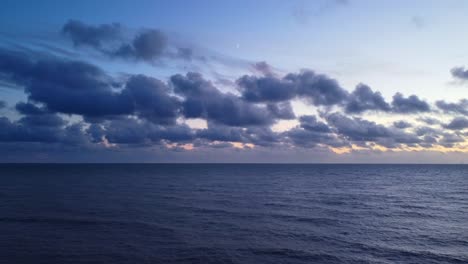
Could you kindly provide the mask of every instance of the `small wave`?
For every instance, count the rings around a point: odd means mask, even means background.
[[[122,221],[102,219],[92,218],[94,219],[82,218],[75,218],[41,217],[0,217],[0,223],[10,223],[39,224],[69,225],[78,226],[91,226],[95,225],[104,226],[126,226],[137,227],[139,226],[146,229],[156,229],[159,231],[164,231],[173,232],[174,230],[170,228],[160,226],[154,223],[145,222],[141,221]]]
[[[247,250],[255,255],[266,256],[272,256],[276,258],[280,257],[281,258],[296,259],[298,260],[312,262],[312,263],[320,261],[320,262],[333,263],[342,263],[343,261],[342,259],[336,256],[328,254],[322,253],[311,253],[306,251],[300,250],[296,250],[288,248],[251,248]]]
[[[297,216],[281,214],[274,214],[273,217],[286,220],[289,221],[299,222],[308,223],[319,225],[335,225],[339,224],[341,220],[329,218],[317,217],[309,217]]]

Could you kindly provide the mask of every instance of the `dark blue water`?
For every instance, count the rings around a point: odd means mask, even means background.
[[[0,165],[0,263],[299,263],[468,263],[468,166],[420,165]]]

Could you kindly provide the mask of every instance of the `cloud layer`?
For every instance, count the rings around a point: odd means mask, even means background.
[[[226,91],[198,72],[175,73],[165,80],[142,74],[128,74],[118,77],[91,63],[62,57],[33,54],[11,49],[0,48],[0,80],[23,90],[27,100],[17,102],[0,102],[0,111],[12,111],[14,115],[0,117],[0,141],[4,144],[54,144],[59,146],[92,149],[116,149],[157,146],[167,150],[190,151],[197,149],[244,149],[267,148],[272,151],[302,149],[325,150],[339,154],[357,151],[466,151],[468,100],[464,99],[457,102],[438,101],[432,104],[415,95],[395,94],[389,102],[380,93],[362,82],[350,91],[332,77],[309,70],[278,75],[265,61],[252,65],[256,73],[240,76],[233,81],[234,89]],[[62,36],[70,40],[74,48],[88,47],[110,57],[151,63],[169,53],[168,37],[162,32],[154,29],[143,29],[129,39],[125,37],[123,28],[120,24],[90,25],[72,19],[62,27]],[[310,114],[297,116],[293,106],[298,100],[312,109]],[[451,72],[455,78],[466,79],[464,68],[454,68]],[[198,127],[189,124],[190,119],[206,124]],[[190,50],[180,51],[181,57],[190,56]],[[288,127],[281,127],[282,122],[293,122]]]

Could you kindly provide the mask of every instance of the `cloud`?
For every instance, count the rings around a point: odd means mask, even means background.
[[[39,61],[33,65],[29,76],[25,76],[27,83],[25,90],[31,100],[45,104],[50,110],[70,114],[78,114],[86,116],[96,116],[130,114],[133,110],[133,105],[126,93],[120,93],[112,91],[112,85],[106,81],[106,76],[101,69],[87,63],[75,61],[67,61],[49,60],[47,61]]]
[[[70,38],[75,46],[89,46],[100,50],[105,42],[113,41],[117,39],[121,38],[122,29],[119,23],[97,25],[97,26],[89,25],[77,20],[70,20],[62,27],[62,33],[66,36]]]
[[[15,105],[15,109],[21,114],[26,115],[40,115],[47,114],[49,111],[47,109],[41,108],[33,104],[28,102],[28,103],[23,102],[19,102]]]
[[[89,25],[77,20],[70,20],[62,27],[62,34],[71,39],[75,47],[85,46],[89,46],[110,57],[115,58],[119,58],[133,60],[140,60],[148,62],[152,62],[164,56],[169,55],[168,51],[168,38],[166,34],[159,30],[155,29],[143,29],[132,38],[128,39],[123,32],[122,26],[117,23],[96,25]],[[179,48],[176,55],[187,59],[192,56],[192,51],[187,48]]]
[[[422,141],[415,135],[397,130],[393,130],[377,123],[359,118],[350,118],[338,113],[334,113],[326,116],[326,119],[330,125],[337,129],[337,133],[352,141],[373,142],[391,148],[397,147],[398,144],[416,144]]]
[[[287,101],[292,99],[297,96],[297,88],[294,82],[290,80],[282,78],[278,78],[273,76],[266,76],[262,77],[250,76],[245,75],[237,80],[236,84],[237,83],[241,89],[242,96],[246,101],[255,102],[278,102]]]
[[[143,61],[151,63],[163,58],[174,59],[182,59],[188,61],[195,59],[204,60],[199,56],[195,56],[193,49],[180,44],[170,43],[168,35],[159,29],[140,29],[135,33],[131,34],[132,30],[127,29],[118,23],[94,25],[90,25],[77,20],[69,20],[63,27],[61,31],[63,36],[70,39],[76,48],[87,46],[97,51],[110,58],[114,58],[138,61]]]
[[[105,121],[99,124],[94,124],[88,128],[87,133],[92,136],[93,140],[97,142],[103,142],[104,138],[110,143],[114,144],[143,145],[160,144],[164,141],[177,143],[186,142],[193,140],[195,136],[195,132],[186,125],[182,124],[164,125],[158,125],[148,121],[134,118],[126,118],[128,117]]]
[[[393,126],[400,129],[404,129],[406,128],[413,127],[411,126],[413,125],[408,122],[401,120],[399,121],[393,122]]]
[[[43,143],[58,143],[68,145],[86,145],[88,141],[82,130],[82,124],[77,123],[73,124],[70,124],[66,121],[56,114],[45,112],[47,111],[22,111],[23,117],[22,117],[16,121],[11,121],[5,117],[0,117],[0,142],[20,142]],[[27,104],[19,104],[21,110],[21,106],[25,106]]]
[[[178,117],[180,109],[180,101],[174,97],[169,95],[170,91],[169,87],[164,83],[157,79],[143,75],[136,75],[131,77],[127,82],[124,90],[122,90],[121,94],[130,97],[136,113],[139,116],[155,123],[164,124],[174,124],[177,117]]]
[[[5,142],[20,142],[43,143],[53,143],[60,144],[64,146],[76,146],[85,147],[89,146],[90,141],[88,136],[84,132],[83,123],[70,123],[55,113],[53,113],[42,107],[39,107],[30,103],[18,102],[15,107],[22,117],[16,121],[11,121],[4,117],[0,117],[0,141]]]
[[[335,79],[329,78],[328,76],[321,74],[317,74],[314,72],[309,70],[305,70],[298,74],[293,74],[293,73],[286,75],[285,79],[292,81],[296,84],[297,90],[297,94],[311,101],[314,105],[318,106],[322,105],[325,106],[329,106],[339,104],[343,102],[347,98],[348,94],[338,83]]]
[[[316,106],[329,106],[343,103],[349,94],[339,85],[337,81],[322,74],[317,74],[310,70],[305,70],[299,73],[290,73],[282,78],[271,76],[255,77],[257,76],[243,76],[236,81],[241,90],[242,96],[246,101],[255,102],[278,102],[290,100],[294,98],[299,98],[304,99]]]
[[[463,117],[457,117],[447,124],[444,124],[443,127],[453,130],[462,130],[468,128],[468,119]]]
[[[0,141],[3,142],[57,142],[59,139],[60,131],[53,127],[39,126],[28,127],[20,123],[11,122],[8,118],[4,117],[0,117]]]
[[[26,54],[16,51],[8,50],[0,48],[0,79],[8,84],[23,83],[25,78],[31,70],[33,65],[29,59],[27,59]]]
[[[7,103],[4,101],[0,100],[0,109],[6,108],[7,107]]]
[[[416,130],[416,134],[419,136],[428,135],[435,135],[439,134],[439,131],[433,128],[426,126],[422,126],[424,127],[418,127]]]
[[[158,30],[150,29],[152,30],[146,30],[138,34],[133,40],[131,44],[124,44],[114,52],[110,53],[111,56],[116,57],[120,57],[129,59],[142,60],[149,62],[153,61],[163,55],[166,48],[168,44],[166,35]]]
[[[300,116],[299,119],[300,123],[300,127],[304,129],[309,131],[313,131],[319,133],[330,133],[331,129],[324,123],[317,120],[316,116],[310,115],[306,115],[304,116]]]
[[[317,120],[316,116],[310,115],[306,115],[299,118],[300,124],[296,127],[288,131],[284,132],[285,136],[290,139],[295,146],[311,148],[315,147],[319,144],[335,147],[339,147],[350,146],[345,140],[339,138],[329,126],[323,122]]]
[[[274,116],[264,107],[253,105],[230,93],[222,93],[210,82],[204,79],[201,74],[195,73],[189,73],[184,76],[179,74],[172,76],[170,80],[174,88],[175,93],[185,98],[182,104],[184,114],[186,118],[203,118],[211,122],[232,126],[247,126],[268,125],[274,123]]]
[[[422,29],[426,26],[426,22],[424,18],[420,16],[412,16],[410,20],[410,23],[415,27],[418,29]]]
[[[466,115],[468,115],[468,100],[466,99],[462,99],[457,103],[448,103],[442,100],[436,101],[436,106],[440,109],[447,113],[456,113]]]
[[[409,113],[428,112],[430,111],[430,107],[428,103],[420,99],[415,95],[412,95],[406,98],[400,93],[396,93],[393,97],[392,106],[392,111],[399,113]]]
[[[374,122],[369,121],[359,118],[350,118],[338,113],[333,113],[325,117],[328,123],[337,129],[338,133],[354,141],[373,141],[379,138],[384,137],[388,137],[392,134],[387,128]]]
[[[383,97],[380,92],[373,92],[371,88],[364,84],[359,84],[351,94],[344,110],[348,113],[361,113],[365,111],[371,110],[382,111],[387,112],[391,110],[390,106]]]
[[[99,126],[101,130],[100,131],[110,143],[125,144],[140,144],[152,142],[149,137],[152,132],[153,128],[150,123],[141,121],[133,118],[123,118],[121,119],[117,119],[105,122]],[[89,133],[96,133],[96,131],[89,131]]]
[[[458,117],[447,123],[442,124],[433,118],[423,117],[416,119],[404,117],[416,113],[443,113],[431,109],[428,103],[415,95],[407,97],[400,93],[395,94],[391,103],[386,102],[381,93],[362,83],[357,85],[353,91],[347,92],[334,78],[308,70],[281,76],[274,74],[269,65],[265,63],[254,64],[256,73],[237,78],[237,91],[224,92],[200,73],[175,74],[164,80],[141,74],[128,74],[117,79],[100,68],[90,63],[47,55],[0,49],[0,80],[25,89],[25,102],[12,102],[17,112],[15,120],[2,117],[0,123],[0,141],[6,143],[21,142],[90,148],[121,149],[129,147],[156,148],[183,152],[208,148],[237,149],[262,148],[271,151],[299,148],[313,148],[317,150],[343,148],[347,151],[355,151],[355,145],[360,149],[371,150],[377,146],[403,150],[407,147],[428,148],[434,146],[452,147],[464,141],[467,135],[462,130],[468,127],[466,118]],[[152,61],[165,54],[156,32],[143,31],[129,43],[131,51],[128,56],[134,59]],[[456,114],[466,115],[468,102],[464,99],[454,103],[437,100],[436,105],[447,117]],[[372,111],[384,112],[388,116],[398,114],[399,121],[384,125],[355,116]],[[109,38],[100,38],[96,30],[89,37],[77,38],[80,46],[106,49]],[[296,99],[303,102],[321,115],[304,115],[296,117],[292,107]],[[272,126],[280,120],[297,120],[299,125],[281,132],[272,131]],[[208,127],[201,129],[190,127],[183,122],[194,118],[204,119]],[[422,121],[431,126],[421,126]]]
[[[462,80],[467,80],[468,78],[468,70],[463,67],[455,67],[450,70],[452,71],[450,71],[453,77]]]
[[[291,104],[288,100],[287,102],[282,102],[274,104],[274,103],[267,104],[267,108],[268,110],[275,118],[280,119],[290,120],[295,119],[295,115],[292,108]]]
[[[105,80],[109,77],[102,70],[93,65],[84,62],[63,60],[53,58],[33,60],[31,57],[23,53],[13,52],[9,52],[5,50],[0,50],[0,63],[0,76],[3,76],[4,80],[15,83],[16,85],[23,86],[30,100],[43,103],[52,111],[62,112],[63,113],[88,115],[93,116],[98,115],[121,114],[131,112],[132,106],[121,103],[126,100],[122,95],[112,91],[112,86]]]
[[[457,143],[463,142],[465,141],[463,137],[457,134],[449,133],[444,133],[441,139],[439,141],[438,139],[438,144],[448,148],[455,147],[453,146]]]
[[[429,125],[434,125],[442,123],[438,120],[438,119],[430,117],[421,117],[417,118],[417,120],[425,123]]]
[[[294,128],[284,133],[287,138],[289,138],[296,147],[307,148],[312,148],[317,147],[318,144],[323,144],[338,147],[346,146],[348,144],[344,144],[338,140],[334,134],[322,133],[298,128]]]
[[[197,131],[197,137],[211,141],[237,142],[245,142],[245,137],[244,130],[241,128],[227,126],[211,124],[206,129],[202,129]]]
[[[15,55],[17,64],[22,66],[4,69],[4,73],[13,77],[18,84],[23,85],[30,101],[43,103],[50,111],[68,114],[77,114],[89,118],[96,118],[121,115],[138,115],[155,123],[170,124],[174,123],[179,113],[180,103],[176,98],[169,95],[169,89],[166,84],[156,79],[142,75],[130,76],[122,90],[115,91],[114,81],[99,68],[95,66],[84,62],[55,59],[32,61],[26,58],[26,55]],[[16,108],[23,111],[35,111],[31,105],[20,105]]]
[[[254,70],[260,73],[265,76],[274,76],[275,74],[272,68],[269,64],[264,61],[259,62],[255,63],[252,65]]]

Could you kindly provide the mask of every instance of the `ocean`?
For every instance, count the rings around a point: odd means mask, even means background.
[[[328,164],[316,165],[294,164],[74,164],[6,164],[0,166],[0,263],[61,263],[259,263],[468,263],[468,165],[346,165]]]

